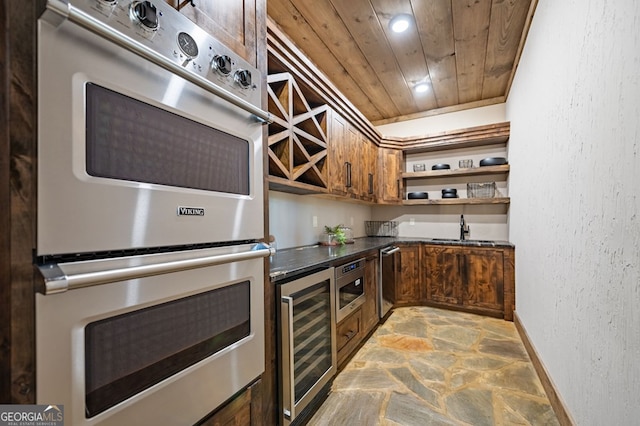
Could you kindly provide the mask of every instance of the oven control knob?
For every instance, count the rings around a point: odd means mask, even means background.
[[[235,82],[245,89],[251,87],[252,84],[251,73],[250,71],[241,69],[235,72],[234,77]]]
[[[131,4],[131,15],[133,19],[141,24],[142,28],[151,31],[156,31],[158,27],[158,17],[156,7],[149,1],[136,1]]]
[[[227,55],[216,55],[213,59],[212,64],[212,68],[216,70],[221,74],[226,76],[230,74],[232,69],[232,62],[231,58]]]

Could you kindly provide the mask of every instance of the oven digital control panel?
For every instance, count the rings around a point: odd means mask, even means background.
[[[351,263],[344,266],[341,269],[342,274],[345,274],[352,271],[360,268],[361,266],[361,261],[358,261]]]
[[[69,0],[61,9],[59,5],[64,2],[49,1],[46,7],[62,15],[84,22],[90,22],[85,27],[96,25],[109,28],[113,39],[126,40],[132,47],[132,52],[137,51],[136,47],[143,45],[148,56],[161,56],[161,60],[174,62],[188,72],[196,75],[244,100],[257,107],[261,106],[261,73],[249,63],[163,0],[148,1],[128,0]]]

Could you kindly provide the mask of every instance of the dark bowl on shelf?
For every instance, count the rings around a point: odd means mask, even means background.
[[[507,159],[504,157],[488,157],[488,158],[481,159],[479,163],[480,167],[485,166],[492,166],[503,165],[508,164]]]
[[[443,195],[448,193],[451,194],[457,194],[457,189],[453,188],[446,188],[441,190]]]
[[[448,164],[436,164],[432,166],[432,170],[445,170],[450,169],[450,165]]]
[[[407,195],[407,199],[428,199],[428,193],[426,192],[409,192]]]

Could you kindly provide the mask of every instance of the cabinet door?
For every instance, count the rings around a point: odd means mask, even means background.
[[[456,305],[461,304],[461,290],[462,280],[461,269],[462,255],[459,248],[453,248],[434,246],[424,246],[424,255],[426,282],[426,301]]]
[[[367,192],[371,195],[372,201],[377,202],[379,195],[379,191],[378,174],[379,176],[378,147],[374,143],[369,140],[366,142],[369,147],[369,170],[367,174]]]
[[[381,173],[381,197],[383,202],[392,203],[397,203],[401,201],[402,187],[401,171],[402,165],[402,151],[384,148],[380,150],[380,164],[382,168]]]
[[[331,194],[347,196],[346,168],[348,144],[347,123],[339,114],[332,112],[330,135],[328,143],[329,179],[329,186]]]
[[[254,66],[257,66],[257,52],[258,48],[257,39],[257,23],[261,21],[266,13],[266,0],[227,0],[223,3],[212,0],[203,0],[194,2],[195,6],[191,6],[188,2],[179,11],[189,18],[195,23],[231,49]],[[176,8],[185,0],[165,0]]]
[[[362,329],[362,325],[361,308],[358,308],[345,319],[336,325],[336,336],[337,358],[338,367],[340,368],[353,352],[362,339],[363,334]]]
[[[376,181],[377,155],[377,147],[361,133],[362,153],[361,159],[362,163],[360,178],[361,194],[361,198],[366,201],[376,201],[377,198],[376,193]]]
[[[465,306],[494,310],[498,312],[502,312],[504,308],[504,260],[502,251],[489,249],[464,249],[464,261],[462,265],[465,282],[463,282],[463,288],[462,301]]]
[[[365,284],[365,301],[361,308],[364,334],[367,334],[378,322],[378,309],[377,305],[378,301],[377,286],[378,264],[378,256],[367,258],[366,262],[365,277],[364,276]]]
[[[420,274],[421,266],[421,247],[418,243],[414,245],[400,245],[400,251],[398,252],[399,260],[399,268],[398,280],[396,283],[396,302],[400,304],[414,304],[421,301],[421,278]]]
[[[261,423],[261,390],[262,382],[259,380],[237,395],[234,399],[218,410],[212,415],[198,424],[201,426],[229,426],[252,425],[257,425]]]
[[[347,191],[351,196],[353,198],[361,198],[361,169],[363,168],[362,159],[362,138],[360,133],[357,129],[350,125],[347,128],[348,138],[348,149],[346,157],[347,167],[346,174],[347,172]]]

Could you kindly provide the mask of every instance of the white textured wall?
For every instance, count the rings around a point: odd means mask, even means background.
[[[269,191],[269,221],[270,233],[275,236],[278,249],[317,244],[325,226],[335,226],[341,224],[352,228],[355,237],[365,237],[364,222],[371,219],[371,206],[363,205],[310,196],[304,196],[273,191]],[[313,228],[313,216],[317,217],[318,226]]]
[[[483,107],[426,117],[394,123],[377,126],[377,129],[385,136],[408,137],[419,136],[464,128],[496,123],[507,121],[505,117],[505,104],[501,103]]]
[[[516,245],[516,311],[578,425],[636,425],[640,420],[640,196],[640,2],[632,0],[607,1],[595,0],[540,0],[507,104],[507,117],[511,122],[511,136],[509,145],[511,206],[510,211],[510,238]]]

